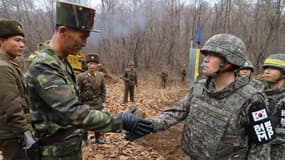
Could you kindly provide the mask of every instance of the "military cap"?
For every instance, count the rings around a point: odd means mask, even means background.
[[[78,30],[91,32],[92,31],[96,32],[99,30],[93,30],[93,27],[95,19],[95,14],[96,10],[92,8],[75,3],[73,3],[62,1],[57,1],[56,6],[56,24],[59,25],[65,26],[72,29]]]
[[[96,54],[88,54],[87,56],[86,54],[85,60],[86,58],[86,63],[91,62],[99,63],[99,56]]]
[[[0,38],[6,38],[19,35],[24,37],[24,33],[21,23],[15,20],[9,19],[2,19],[1,17],[0,22]]]
[[[134,62],[132,61],[131,60],[128,64],[128,66],[135,66]]]

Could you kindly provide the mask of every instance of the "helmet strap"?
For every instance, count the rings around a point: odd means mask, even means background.
[[[226,68],[225,67],[225,60],[223,59],[219,66],[219,69],[215,72],[212,74],[208,76],[212,78],[213,78],[217,76],[218,74],[229,71],[232,71],[234,69],[232,67]]]

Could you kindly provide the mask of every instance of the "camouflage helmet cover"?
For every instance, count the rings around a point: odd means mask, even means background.
[[[96,54],[88,54],[87,56],[86,54],[85,60],[86,58],[86,63],[92,62],[99,63],[99,56]]]
[[[273,54],[269,56],[266,58],[262,67],[264,68],[269,67],[273,67],[283,70],[281,71],[285,71],[285,54],[283,53],[276,53],[278,54]]]
[[[253,73],[254,71],[254,67],[251,61],[250,60],[246,60],[243,66],[240,67],[240,69],[250,69]]]
[[[21,23],[15,20],[11,19],[5,19],[1,18],[0,21],[0,38],[6,38],[14,36],[19,35],[24,37],[24,33]]]
[[[201,53],[204,54],[208,52],[212,52],[217,54],[224,58],[225,58],[226,61],[230,63],[238,66],[242,66],[245,63],[246,59],[246,47],[243,41],[239,38],[233,35],[229,34],[219,34],[212,36],[209,40],[208,39],[203,47],[202,46]]]
[[[93,30],[93,25],[95,20],[95,14],[96,10],[92,8],[87,7],[76,3],[72,3],[63,1],[57,1],[56,6],[56,24],[58,25],[62,25],[72,29],[86,31],[95,31],[96,33],[96,30]]]

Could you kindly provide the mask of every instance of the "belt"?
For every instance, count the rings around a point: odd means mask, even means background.
[[[47,136],[43,137],[40,139],[39,140],[39,144],[42,146],[47,146],[55,144],[53,143],[58,143],[63,142],[65,138],[73,133],[77,128],[75,127],[71,127],[66,130],[62,131],[60,131],[52,135]]]

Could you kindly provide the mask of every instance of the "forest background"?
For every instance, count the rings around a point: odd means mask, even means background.
[[[108,69],[115,73],[121,72],[130,60],[133,60],[139,70],[156,72],[162,69],[170,69],[174,71],[179,71],[183,66],[183,64],[188,64],[189,49],[191,44],[191,40],[195,41],[197,28],[200,24],[201,30],[201,46],[212,35],[219,33],[229,33],[239,36],[245,43],[248,50],[248,56],[256,67],[258,72],[260,72],[263,61],[269,54],[284,52],[285,48],[285,21],[284,8],[285,0],[215,0],[211,1],[205,0],[68,0],[70,1],[88,5],[96,9],[96,16],[95,27],[103,32],[99,33],[92,33],[88,41],[88,46],[82,51],[86,54],[91,53],[98,53]],[[26,35],[25,39],[26,44],[25,57],[37,50],[37,44],[49,39],[54,31],[55,27],[55,4],[56,0],[0,0],[0,17],[17,19],[23,23]]]

